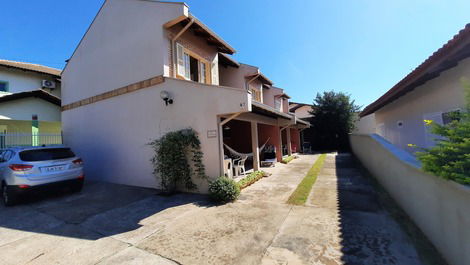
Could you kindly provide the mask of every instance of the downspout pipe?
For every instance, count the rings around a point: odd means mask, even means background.
[[[193,18],[191,18],[188,24],[171,39],[172,57],[172,61],[173,78],[176,78],[176,64],[177,66],[176,57],[176,45],[175,43],[178,38],[185,32],[186,32],[189,27],[194,23],[195,19]]]

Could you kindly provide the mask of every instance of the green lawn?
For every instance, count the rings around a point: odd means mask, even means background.
[[[297,186],[296,190],[292,193],[287,202],[287,203],[297,205],[304,205],[307,199],[320,171],[323,166],[324,161],[326,157],[326,154],[322,154],[313,165],[304,178],[301,183]]]

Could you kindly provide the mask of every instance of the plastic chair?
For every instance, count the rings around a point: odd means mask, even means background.
[[[242,175],[244,176],[246,175],[245,164],[246,161],[248,157],[243,157],[238,159],[237,159],[233,161],[233,166],[235,170],[235,174],[237,177]]]

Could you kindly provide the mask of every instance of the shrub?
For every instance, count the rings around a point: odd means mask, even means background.
[[[240,193],[240,188],[238,184],[233,180],[224,176],[218,178],[214,181],[209,184],[209,194],[212,199],[219,202],[228,202],[233,201],[237,199]]]
[[[268,173],[267,173],[263,171],[257,171],[249,174],[244,178],[239,181],[238,184],[240,187],[240,189],[243,189],[249,186],[257,181],[262,178],[268,176]]]
[[[206,179],[204,164],[202,162],[203,154],[201,150],[201,144],[196,131],[190,128],[167,133],[159,139],[154,140],[150,143],[155,153],[151,160],[154,169],[153,173],[156,178],[161,181],[161,185],[166,193],[171,193],[175,191],[177,181],[183,183],[187,189],[192,190],[198,188],[192,181],[191,176],[195,175],[200,178]]]
[[[418,158],[422,163],[422,167],[424,171],[431,173],[442,178],[452,180],[462,184],[470,184],[470,86],[467,85],[467,109],[460,113],[454,113],[451,122],[445,125],[440,125],[430,120],[425,120],[426,125],[431,127],[431,133],[441,136],[437,141],[436,146],[426,149],[422,152],[417,153]]]
[[[289,156],[285,158],[284,157],[281,161],[281,163],[286,164],[290,162],[297,157],[294,156],[292,155],[290,156]]]

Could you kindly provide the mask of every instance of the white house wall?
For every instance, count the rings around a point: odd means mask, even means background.
[[[429,114],[439,112],[445,112],[464,107],[465,103],[464,89],[462,82],[462,78],[470,79],[470,59],[465,59],[455,67],[443,72],[440,76],[429,81],[384,107],[375,113],[377,129],[381,128],[383,135],[387,140],[400,147],[414,152],[414,149],[407,147],[407,144],[415,144],[422,147],[427,146],[425,134],[425,126],[423,120]],[[396,124],[400,121],[404,124],[400,129]]]
[[[369,134],[378,133],[376,126],[376,123],[375,114],[371,114],[357,119],[355,123],[355,127],[353,133],[358,134]]]
[[[32,120],[32,115],[37,115],[39,120],[42,121],[61,122],[61,111],[59,106],[38,98],[25,98],[7,102],[0,103],[0,119],[15,120]]]
[[[64,82],[64,91],[62,97],[63,105],[67,104],[156,76],[164,74],[164,63],[168,64],[168,40],[163,29],[163,24],[187,13],[187,7],[181,3],[162,3],[151,1],[125,0],[107,0],[97,16],[66,67],[62,75]]]
[[[29,91],[36,90],[40,89],[42,85],[42,80],[46,80],[55,81],[54,78],[49,75],[45,75],[28,71],[19,70],[15,69],[7,69],[3,67],[0,67],[0,81],[8,81],[8,93],[16,93]],[[55,84],[57,85],[56,89],[46,91],[59,97],[61,96],[60,82]],[[6,93],[0,92],[0,96]]]
[[[152,166],[149,160],[153,155],[153,151],[147,144],[152,140],[160,137],[168,132],[191,127],[198,132],[204,154],[203,161],[206,167],[206,173],[212,178],[217,177],[220,172],[217,115],[244,111],[248,111],[249,105],[249,95],[242,89],[227,88],[184,81],[169,78],[165,78],[165,82],[161,84],[63,112],[63,127],[65,143],[84,159],[87,178],[125,184],[157,188],[159,184],[152,174]],[[160,96],[162,90],[168,91],[174,99],[174,104],[166,106]],[[207,192],[207,182],[195,178],[195,182],[199,187],[199,192]],[[213,138],[208,138],[208,132],[212,134],[217,131],[217,136]]]

